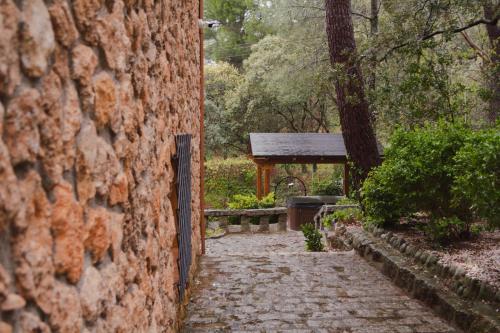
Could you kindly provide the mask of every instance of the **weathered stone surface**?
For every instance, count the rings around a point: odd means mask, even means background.
[[[80,204],[75,201],[71,185],[67,183],[63,183],[56,186],[54,190],[55,197],[55,201],[52,212],[52,231],[54,236],[55,246],[54,261],[57,273],[61,274],[65,274],[70,282],[75,283],[79,280],[83,269],[84,249],[82,237],[83,231],[83,212]]]
[[[56,282],[53,293],[53,310],[50,315],[50,325],[53,330],[60,332],[71,332],[80,333],[83,325],[82,318],[82,313],[79,295],[75,287],[68,286],[60,282]]]
[[[94,78],[93,87],[95,98],[95,116],[97,127],[104,127],[108,125],[116,132],[117,132],[121,118],[118,113],[118,111],[115,85],[111,76],[105,72],[101,72]]]
[[[85,271],[83,275],[80,290],[81,307],[84,319],[90,322],[95,322],[102,311],[103,311],[105,292],[103,281],[99,272],[96,268],[90,266]]]
[[[47,68],[50,54],[54,51],[55,45],[54,33],[52,27],[48,11],[42,0],[24,0],[22,5],[23,11],[23,28],[21,34],[21,60],[25,71],[28,76],[35,77],[39,77],[43,75]]]
[[[42,111],[40,105],[40,94],[35,89],[25,89],[8,104],[5,114],[4,129],[4,134],[5,142],[10,154],[12,163],[17,164],[23,162],[27,162],[34,163],[40,150],[40,135],[38,125],[40,119],[42,115]]]
[[[48,325],[41,321],[38,316],[30,312],[22,311],[19,317],[18,325],[20,332],[35,333],[50,333],[51,331]]]
[[[13,332],[12,326],[7,323],[0,321],[0,333],[9,333]]]
[[[12,0],[7,0],[0,3],[0,77],[0,93],[11,95],[21,80],[18,50],[19,46],[18,33],[18,25],[20,20],[21,14]]]
[[[82,116],[79,103],[77,91],[71,82],[69,82],[65,87],[65,97],[62,116],[62,131],[61,136],[64,153],[64,169],[68,170],[74,165],[76,156],[76,136],[80,128],[82,120]]]
[[[85,242],[85,248],[90,251],[94,262],[98,262],[103,258],[111,243],[111,233],[110,229],[111,219],[111,214],[107,212],[105,208],[100,207],[96,209],[89,209],[87,212],[86,237]]]
[[[11,311],[16,310],[22,308],[26,305],[26,301],[20,296],[12,293],[7,295],[5,300],[1,303],[1,310],[4,311]]]
[[[86,41],[94,45],[97,43],[97,36],[94,29],[95,25],[95,21],[98,12],[104,2],[103,0],[74,0],[73,3],[73,8],[75,15],[76,22],[79,28],[83,33],[83,35]]]
[[[199,208],[199,30],[196,23],[199,4],[195,1],[158,2],[86,0],[2,0],[0,4],[0,186],[0,315],[1,329],[21,332],[174,332],[178,323],[178,255],[173,205],[170,201],[174,178],[172,155],[175,151],[174,133],[192,133],[192,246],[194,263],[200,251]]]
[[[71,46],[79,36],[78,31],[75,26],[71,11],[66,1],[58,0],[53,3],[49,8],[49,11],[54,29],[54,32],[57,40],[63,45],[67,47]]]
[[[130,43],[124,23],[123,14],[123,4],[120,0],[114,2],[113,10],[111,14],[98,19],[96,28],[99,40],[99,44],[104,51],[107,63],[109,67],[119,72],[126,70],[128,56],[130,47]]]
[[[119,165],[118,161],[111,146],[105,140],[98,136],[94,124],[90,122],[87,122],[82,125],[77,140],[77,157],[76,162],[78,187],[78,194],[81,201],[85,202],[94,197],[97,191],[101,195],[106,195],[110,185],[114,178],[118,173]]]
[[[109,203],[110,205],[114,205],[118,203],[123,203],[127,201],[128,197],[128,181],[126,175],[123,173],[119,173],[113,182],[110,189]]]
[[[97,56],[91,48],[82,44],[79,44],[73,48],[72,53],[72,78],[78,80],[80,84],[85,85],[90,84],[91,78],[94,72],[98,62]]]
[[[16,285],[19,289],[22,296],[28,300],[33,300],[38,307],[45,313],[50,313],[52,310],[52,295],[54,280],[54,268],[52,258],[52,254],[53,240],[50,231],[50,221],[51,207],[46,197],[41,185],[41,180],[38,174],[31,170],[23,180],[19,181],[19,185],[24,199],[22,210],[16,220],[15,225],[20,231],[18,235],[14,238],[13,247],[15,262]]]

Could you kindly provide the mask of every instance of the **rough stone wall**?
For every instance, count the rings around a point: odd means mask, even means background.
[[[198,1],[170,0],[0,0],[0,332],[173,332],[177,324],[178,300],[176,285],[178,279],[176,234],[171,195],[175,180],[171,160],[175,153],[174,134],[193,133],[192,165],[193,253],[195,259],[200,252],[199,223],[199,69]]]

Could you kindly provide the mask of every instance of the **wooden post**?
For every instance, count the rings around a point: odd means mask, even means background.
[[[344,165],[344,174],[343,183],[344,195],[347,197],[349,193],[349,166],[347,161]]]
[[[270,176],[271,168],[273,167],[266,167],[264,170],[264,196],[269,194],[270,192]]]
[[[256,181],[257,187],[257,198],[260,200],[262,197],[262,167],[259,165],[257,165],[257,177]]]

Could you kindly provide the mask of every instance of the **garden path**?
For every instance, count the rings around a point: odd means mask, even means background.
[[[305,251],[303,237],[300,233],[290,231],[285,233],[265,234],[236,234],[217,239],[207,240],[207,253],[201,260],[200,273],[196,281],[182,332],[321,332],[344,333],[381,333],[388,332],[411,333],[459,332],[435,315],[424,305],[408,296],[389,281],[378,271],[353,252],[334,252],[310,253]]]

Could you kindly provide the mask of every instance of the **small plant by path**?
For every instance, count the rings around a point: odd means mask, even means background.
[[[316,229],[314,225],[310,223],[308,223],[301,226],[301,229],[304,235],[306,244],[306,248],[308,251],[315,252],[320,252],[324,250],[324,246],[322,242],[322,235],[320,231]]]

